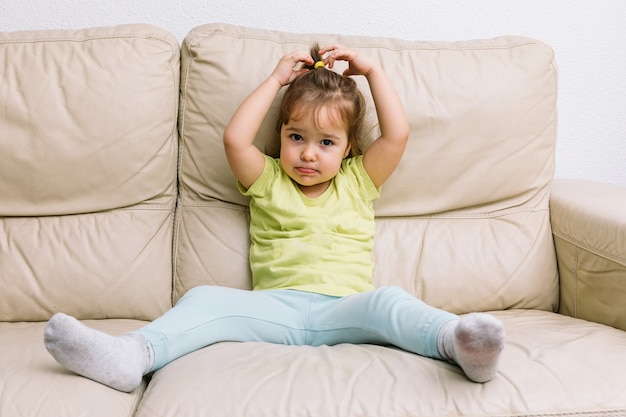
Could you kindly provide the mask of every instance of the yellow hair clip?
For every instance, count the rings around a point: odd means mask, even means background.
[[[317,69],[321,67],[325,67],[325,63],[322,61],[317,61],[314,65],[314,69]]]

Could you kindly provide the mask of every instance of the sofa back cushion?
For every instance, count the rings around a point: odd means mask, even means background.
[[[175,299],[195,285],[212,284],[249,288],[247,200],[236,189],[236,181],[229,169],[222,147],[222,132],[239,103],[272,71],[281,55],[296,49],[308,49],[313,42],[345,44],[377,60],[395,85],[406,110],[411,128],[408,148],[396,172],[383,187],[381,198],[376,202],[377,226],[374,257],[376,263],[375,280],[376,285],[399,285],[429,303],[459,313],[468,311],[513,308],[555,309],[558,295],[558,281],[548,213],[548,192],[554,168],[557,80],[553,51],[543,43],[527,38],[513,37],[457,42],[420,42],[358,36],[295,34],[217,24],[196,27],[184,40],[182,51],[180,139],[181,143],[181,204],[177,228],[175,283]],[[276,151],[278,142],[275,126],[279,94],[255,142],[261,150]],[[365,78],[355,77],[370,105],[367,135],[362,139],[365,147],[380,134]],[[338,63],[335,70],[341,72],[346,67]]]
[[[126,25],[118,27],[68,30],[0,33],[0,96],[3,100],[0,117],[0,321],[46,320],[55,311],[62,311],[84,318],[154,318],[171,306],[171,251],[173,216],[176,201],[177,121],[179,78],[179,44],[172,35],[160,29],[145,25]]]

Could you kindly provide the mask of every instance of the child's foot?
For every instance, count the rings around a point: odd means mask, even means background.
[[[491,380],[497,371],[499,359],[504,343],[504,329],[501,321],[491,315],[483,313],[473,313],[462,317],[460,320],[447,323],[441,330],[438,339],[438,345],[443,356],[459,365],[470,380],[481,383]]]
[[[137,333],[128,333],[122,336],[115,337],[85,326],[73,317],[58,312],[50,320],[44,329],[44,342],[47,349],[54,358],[62,365],[73,372],[111,387],[120,391],[130,392],[136,389],[140,384],[143,376],[152,365],[153,359],[152,349],[147,340],[141,335]]]

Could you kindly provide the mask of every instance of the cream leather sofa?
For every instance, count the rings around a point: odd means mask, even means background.
[[[192,30],[181,46],[169,32],[145,24],[71,31],[0,33],[0,413],[1,417],[194,416],[342,417],[349,416],[626,416],[626,188],[582,181],[553,179],[557,118],[557,71],[553,50],[539,41],[516,37],[458,42],[412,42],[393,39],[284,33],[222,25],[205,25]],[[313,41],[345,43],[380,61],[398,89],[411,123],[410,143],[400,167],[384,187],[377,205],[376,284],[401,286],[433,305],[458,313],[490,311],[505,323],[507,339],[498,375],[485,385],[469,382],[455,366],[383,346],[363,345],[300,347],[253,343],[219,343],[185,356],[157,372],[132,394],[121,393],[66,371],[46,353],[41,339],[45,322],[55,311],[67,312],[104,331],[119,335],[161,315],[191,287],[203,284],[250,288],[246,199],[239,194],[221,148],[222,130],[238,104],[273,68],[280,55],[297,48],[307,48]],[[275,150],[273,109],[257,140],[260,149]],[[365,145],[377,134],[376,118],[371,113]]]

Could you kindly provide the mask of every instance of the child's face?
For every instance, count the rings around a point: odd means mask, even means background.
[[[316,121],[313,115],[306,114],[298,118],[291,118],[281,129],[281,144],[280,159],[282,167],[289,176],[299,187],[306,196],[314,198],[322,194],[328,187],[331,181],[339,171],[343,159],[348,155],[350,148],[347,135],[347,127],[339,121],[328,107],[322,107]],[[304,113],[295,111],[291,114],[300,115]]]

